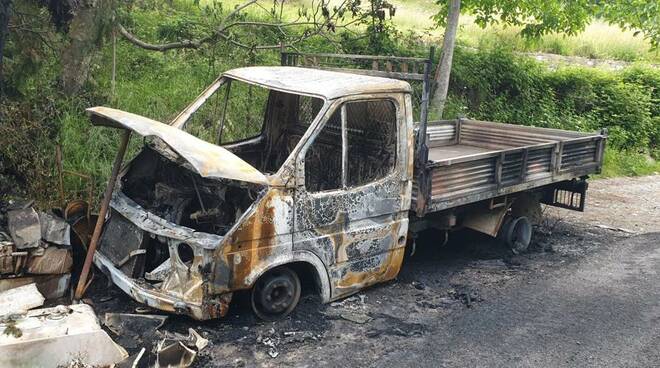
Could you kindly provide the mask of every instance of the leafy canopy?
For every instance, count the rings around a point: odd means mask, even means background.
[[[660,0],[632,0],[620,1],[598,0],[461,0],[461,11],[475,16],[475,22],[482,27],[495,24],[500,24],[523,27],[521,33],[524,37],[536,38],[549,33],[563,33],[569,35],[574,35],[584,30],[592,19],[598,18],[626,29],[636,30],[636,34],[641,33],[656,49],[660,43]],[[440,7],[439,12],[433,17],[439,26],[444,26],[447,18],[448,0],[435,0]]]

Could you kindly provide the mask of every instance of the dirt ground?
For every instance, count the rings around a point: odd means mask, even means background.
[[[463,231],[452,234],[448,245],[442,246],[438,233],[428,232],[418,240],[416,255],[407,258],[397,280],[370,288],[355,296],[329,305],[321,305],[314,296],[305,296],[296,311],[286,320],[272,323],[256,322],[244,300],[234,304],[225,320],[199,322],[173,315],[157,333],[135,337],[125,336],[118,338],[119,343],[134,351],[159,339],[163,332],[185,332],[191,326],[211,341],[194,362],[194,367],[314,367],[321,366],[340,367],[403,366],[438,367],[650,367],[660,365],[660,191],[660,175],[637,178],[622,178],[592,181],[588,196],[586,213],[576,213],[555,208],[547,209],[544,223],[536,230],[531,248],[527,253],[515,256],[492,239],[473,232]],[[97,312],[131,312],[138,306],[116,288],[110,287],[98,276],[89,296]]]

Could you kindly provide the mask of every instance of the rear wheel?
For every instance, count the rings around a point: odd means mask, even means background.
[[[274,269],[268,272],[259,278],[253,287],[251,295],[251,304],[254,312],[261,320],[272,321],[282,319],[292,312],[297,305],[301,294],[301,287],[300,280],[296,272],[285,266]]]
[[[504,224],[501,230],[502,239],[507,244],[514,254],[518,254],[527,250],[531,242],[532,232],[532,225],[530,221],[527,217],[515,217],[512,218]]]

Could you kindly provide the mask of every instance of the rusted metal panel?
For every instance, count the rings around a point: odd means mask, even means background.
[[[66,248],[59,248],[51,246],[44,250],[43,255],[29,257],[27,263],[25,271],[30,274],[62,274],[69,273],[73,264],[73,257],[70,249]]]
[[[427,166],[431,171],[432,184],[430,189],[426,194],[430,203],[428,211],[436,211],[476,202],[496,196],[565,180],[597,172],[602,164],[602,157],[599,153],[602,148],[605,136],[601,134],[593,134],[470,120],[463,119],[458,133],[460,144],[437,145],[431,149]]]
[[[47,242],[66,246],[71,245],[70,234],[71,229],[68,223],[63,219],[48,213],[40,212],[39,215],[39,220],[41,228],[41,239]]]
[[[39,246],[41,242],[41,228],[38,213],[31,207],[29,208],[9,211],[7,215],[8,219],[8,230],[15,243],[16,248],[20,250],[24,249],[35,248]]]
[[[488,188],[495,183],[495,158],[487,158],[485,159],[477,160],[438,168],[432,171],[432,178],[431,196],[432,200],[440,200],[444,198],[448,198],[462,196]]]
[[[448,209],[497,197],[502,195],[525,191],[535,188],[539,188],[550,184],[569,180],[591,174],[596,171],[597,165],[583,166],[581,170],[559,174],[546,178],[526,181],[522,183],[514,185],[498,188],[494,185],[481,191],[474,193],[470,195],[460,196],[443,200],[432,201],[429,206],[429,211],[434,212]]]
[[[408,225],[408,212],[412,188],[410,180],[413,168],[412,158],[414,145],[410,115],[405,102],[410,97],[387,96],[396,100],[398,108],[396,122],[397,131],[396,160],[393,171],[379,180],[352,188],[320,192],[308,192],[304,187],[305,179],[304,171],[299,172],[296,181],[301,184],[296,189],[294,202],[295,212],[293,243],[294,250],[309,251],[318,256],[327,267],[331,288],[331,300],[351,294],[367,286],[394,278],[399,271],[403,257]],[[314,138],[302,145],[298,163],[298,167],[304,167],[304,153],[314,142]],[[318,133],[323,130],[324,120],[313,128]],[[378,95],[365,95],[362,99],[385,98]],[[349,98],[335,103],[334,108],[339,108],[344,101],[349,103]]]
[[[145,232],[126,218],[116,211],[111,211],[109,219],[105,223],[103,231],[99,243],[99,249],[110,258],[115,265],[125,273],[132,277],[139,277],[144,271],[144,263],[146,255],[146,245],[148,237],[145,237]]]
[[[202,177],[217,178],[227,178],[265,185],[269,182],[262,173],[240,158],[222,147],[209,143],[177,128],[134,114],[106,107],[95,107],[87,109],[93,123],[97,125],[103,125],[131,130],[143,136],[155,136],[159,138],[191,164]]]
[[[562,153],[561,160],[561,171],[567,171],[586,164],[597,162],[598,143],[598,139],[590,139],[590,140],[579,142],[565,142]]]
[[[408,83],[397,80],[372,76],[360,75],[330,71],[291,67],[250,67],[233,69],[223,73],[228,77],[248,83],[261,85],[273,89],[316,96],[326,99],[332,99],[352,95],[363,95],[367,94],[400,92],[409,93],[411,89]]]
[[[446,120],[444,121],[429,122],[427,129],[427,134],[429,137],[429,148],[451,145],[456,143],[457,131],[457,120]]]
[[[527,171],[528,179],[532,180],[552,175],[552,167],[551,163],[552,159],[552,148],[538,148],[530,150],[528,157],[527,164]]]

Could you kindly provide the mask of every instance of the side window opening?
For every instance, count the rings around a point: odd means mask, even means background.
[[[341,109],[337,109],[332,115],[307,151],[305,157],[305,187],[310,192],[317,192],[342,188],[342,140],[341,117]]]
[[[302,95],[298,95],[282,92],[272,91],[270,106],[267,128],[265,131],[268,139],[265,155],[264,166],[263,171],[272,172],[276,171],[285,161],[297,145],[309,126],[318,114],[324,103],[322,99]]]
[[[364,185],[387,176],[394,169],[396,162],[397,135],[396,108],[393,102],[389,100],[372,100],[348,103],[346,109],[347,117],[346,122],[347,148],[347,176],[346,183],[348,187]]]
[[[298,98],[298,110],[297,119],[296,123],[302,127],[307,128],[318,114],[323,105],[323,100],[304,95],[300,95]]]
[[[397,122],[396,107],[391,100],[368,100],[347,103],[334,112],[308,150],[305,157],[305,185],[309,193],[364,185],[382,178],[390,174],[396,166],[397,136]],[[345,146],[346,150],[341,149]]]

